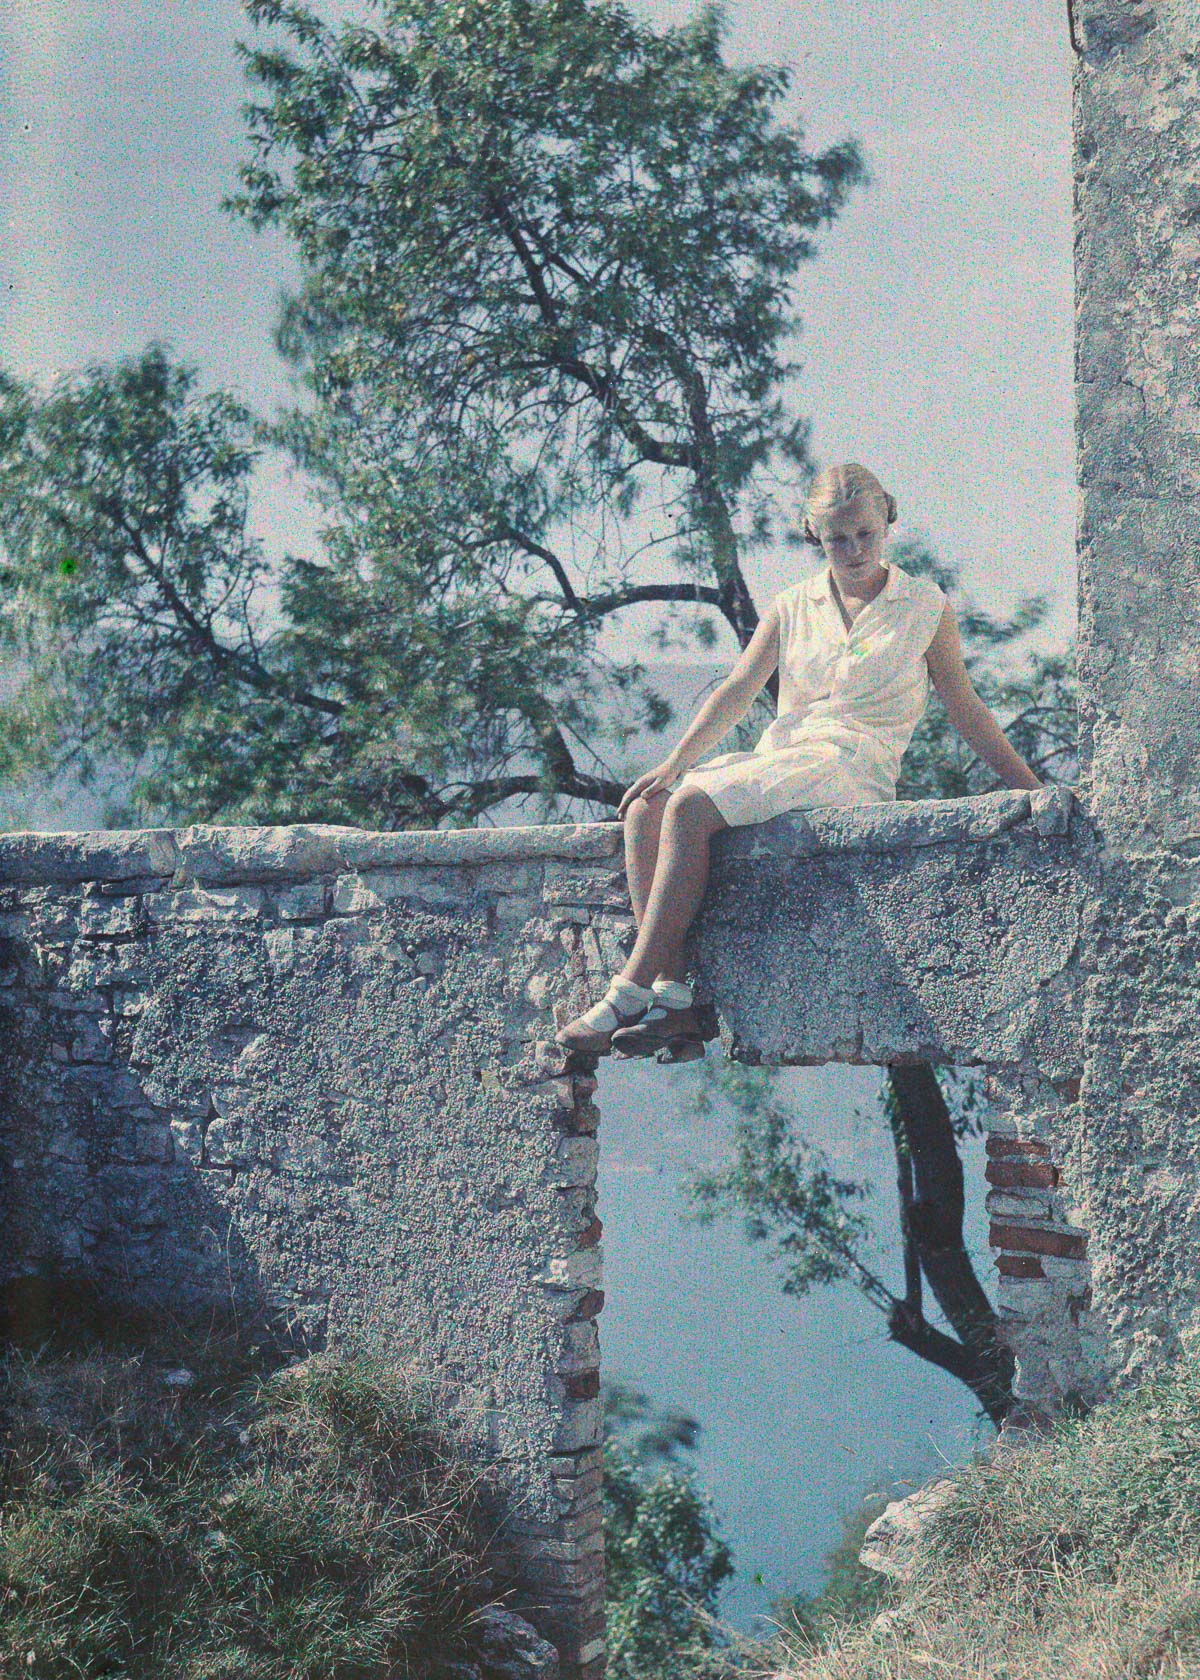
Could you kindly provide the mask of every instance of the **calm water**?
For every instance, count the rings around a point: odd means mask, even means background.
[[[604,1223],[606,1303],[600,1321],[602,1375],[643,1389],[654,1404],[687,1410],[702,1426],[693,1465],[711,1500],[738,1570],[722,1598],[722,1614],[742,1629],[779,1593],[820,1587],[824,1556],[842,1538],[841,1515],[853,1511],[868,1488],[882,1485],[898,1496],[995,1437],[991,1424],[975,1420],[976,1401],[963,1385],[888,1340],[883,1315],[848,1282],[819,1288],[800,1300],[781,1294],[781,1270],[762,1245],[750,1245],[736,1220],[703,1227],[683,1221],[680,1183],[688,1167],[714,1165],[730,1152],[732,1117],[688,1114],[688,1093],[697,1088],[700,1063],[671,1069],[633,1061],[600,1062],[600,1210]],[[876,1233],[875,1247],[862,1255],[895,1294],[903,1294],[894,1158],[889,1130],[876,1108],[879,1070],[834,1066],[786,1071],[776,1091],[797,1115],[797,1127],[824,1149],[837,1176],[870,1181],[875,1188],[865,1204]],[[984,1141],[974,1138],[962,1146],[967,1186],[966,1241],[978,1275],[990,1294],[995,1283],[984,1208]],[[933,1324],[949,1329],[926,1290],[926,1312]]]

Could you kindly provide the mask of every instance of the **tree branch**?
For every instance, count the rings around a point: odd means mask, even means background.
[[[501,534],[530,554],[543,560],[556,578],[568,607],[581,616],[586,616],[584,609],[571,584],[565,568],[554,552],[507,522],[501,524]]]
[[[1015,1363],[1013,1353],[999,1338],[997,1316],[976,1275],[963,1241],[964,1189],[962,1167],[949,1111],[930,1063],[890,1066],[889,1082],[913,1167],[915,1190],[908,1218],[923,1270],[940,1307],[975,1363],[978,1375],[974,1387],[991,1415],[1002,1417],[1011,1403]]]
[[[557,305],[545,282],[543,272],[523,236],[519,223],[499,193],[490,187],[485,190],[487,201],[522,265],[542,319],[550,331],[552,366],[581,383],[598,398],[605,412],[611,416],[624,436],[638,449],[643,459],[661,465],[694,468],[697,464],[693,449],[669,444],[653,437],[626,408],[615,382],[585,361],[562,332]]]
[[[634,605],[649,602],[680,602],[687,601],[714,606],[726,616],[722,591],[712,586],[687,583],[633,585],[601,595],[583,598],[579,603],[579,609],[587,617],[598,617]],[[736,628],[731,619],[731,627]]]
[[[888,1329],[891,1339],[957,1378],[973,1391],[985,1406],[992,1421],[999,1426],[1008,1408],[997,1410],[985,1397],[978,1360],[964,1345],[936,1329],[923,1319],[910,1316],[904,1303],[898,1302],[888,1318]]]
[[[194,644],[204,649],[213,661],[259,692],[272,694],[329,715],[340,716],[344,709],[342,702],[295,689],[269,671],[217,640],[209,626],[201,622],[180,595],[161,564],[151,556],[137,527],[130,524],[121,511],[115,514],[108,510],[128,541],[132,551],[154,581],[167,605]]]

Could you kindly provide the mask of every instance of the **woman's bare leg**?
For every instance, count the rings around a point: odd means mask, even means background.
[[[665,791],[649,796],[635,798],[627,809],[624,822],[626,874],[636,925],[641,927],[653,882],[660,841],[660,834],[669,795]]]
[[[710,798],[696,788],[682,788],[668,796],[660,825],[652,881],[639,922],[638,939],[621,972],[622,978],[646,987],[658,976],[682,980],[684,939],[703,898],[709,870],[709,842],[712,834],[728,826]],[[648,848],[643,840],[644,851],[639,854],[639,868]],[[645,876],[639,875],[639,887]]]

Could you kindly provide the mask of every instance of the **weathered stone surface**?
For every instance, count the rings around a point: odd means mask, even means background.
[[[1200,167],[1200,78],[1194,6],[1185,0],[1129,5],[1122,0],[1076,0],[1085,49],[1075,76],[1076,285],[1079,616],[1083,790],[1101,841],[1097,907],[1083,943],[1082,1081],[1065,1181],[1075,1184],[1090,1237],[1092,1307],[1083,1316],[1083,1353],[1108,1384],[1123,1387],[1178,1354],[1181,1334],[1195,1321],[1200,1238],[1195,1215],[1200,1102],[1196,964],[1200,950],[1200,712],[1196,704],[1200,657],[1196,612],[1200,518],[1200,248],[1196,184]]]
[[[828,854],[786,849],[799,826],[791,816],[782,852],[768,850],[764,840],[723,847],[713,862],[712,884],[694,936],[698,964],[724,1022],[731,1052],[748,1060],[802,1064],[836,1059],[877,1063],[917,1056],[959,1064],[1035,1062],[1050,1074],[1070,1075],[1079,1069],[1079,943],[1095,888],[1087,836],[1036,832],[1029,815],[1029,796],[995,796],[955,802],[969,808],[954,818],[936,812],[917,844],[883,850],[863,811],[846,811],[839,835],[871,843],[834,847]],[[912,833],[916,819],[904,816],[900,832]],[[811,828],[832,813],[812,812]]]
[[[479,1613],[474,1625],[482,1648],[478,1667],[480,1680],[560,1680],[561,1668],[557,1651],[537,1634],[530,1624],[512,1611],[491,1605]]]
[[[867,1529],[859,1556],[863,1566],[903,1582],[911,1581],[923,1534],[956,1496],[956,1483],[952,1476],[936,1479],[908,1496],[891,1502]]]
[[[894,851],[955,841],[989,840],[1031,821],[1030,793],[1005,790],[967,800],[928,800],[870,806],[836,807],[791,812],[767,822],[721,833],[714,844],[714,852],[723,859],[806,856],[842,851]]]
[[[541,973],[550,995],[569,981],[569,947],[541,919],[542,855],[595,861],[595,838],[568,831],[479,847],[470,863],[437,844],[426,869],[410,836],[394,868],[353,869],[326,835],[191,833],[171,844],[188,864],[152,891],[102,899],[87,882],[38,897],[11,932],[14,986],[0,1030],[0,1180],[5,1236],[0,1283],[40,1265],[82,1267],[111,1289],[180,1314],[228,1300],[284,1318],[312,1344],[362,1335],[446,1379],[448,1420],[468,1454],[500,1461],[507,1489],[559,1539],[562,1599],[532,1615],[576,1665],[603,1590],[591,1569],[599,1505],[576,1533],[567,1524],[553,1468],[561,1455],[592,1452],[601,1440],[594,1316],[602,1305],[592,1082],[547,1041],[549,1013],[526,998],[526,981]],[[536,913],[521,921],[495,917],[498,899],[536,890]],[[544,1557],[514,1560],[528,1596],[542,1593]],[[371,901],[353,914],[334,894],[338,879],[364,884]],[[333,863],[337,871],[270,893],[276,875]],[[49,927],[59,940],[50,968],[36,955]],[[140,870],[148,850],[129,835],[122,845]]]
[[[1079,653],[1083,692],[1081,712],[1084,772],[1107,834],[1144,849],[1200,836],[1200,720],[1195,703],[1200,657],[1196,634],[1197,522],[1200,500],[1200,233],[1195,214],[1200,148],[1200,72],[1195,53],[1196,17],[1189,0],[1158,0],[1154,6],[1129,6],[1126,0],[1077,0],[1086,51],[1075,78],[1077,437],[1082,504],[1079,537]]]

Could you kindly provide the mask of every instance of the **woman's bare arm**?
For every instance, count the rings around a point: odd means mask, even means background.
[[[975,690],[963,659],[957,622],[952,608],[947,603],[935,635],[926,653],[926,660],[932,682],[944,705],[950,722],[966,742],[995,772],[1009,788],[1032,789],[1043,784],[1013,748],[992,714]]]
[[[779,652],[779,613],[774,603],[764,615],[730,673],[702,703],[675,748],[662,763],[636,780],[624,793],[617,815],[621,818],[634,798],[664,790],[725,736],[750,710],[756,697],[777,667]]]

